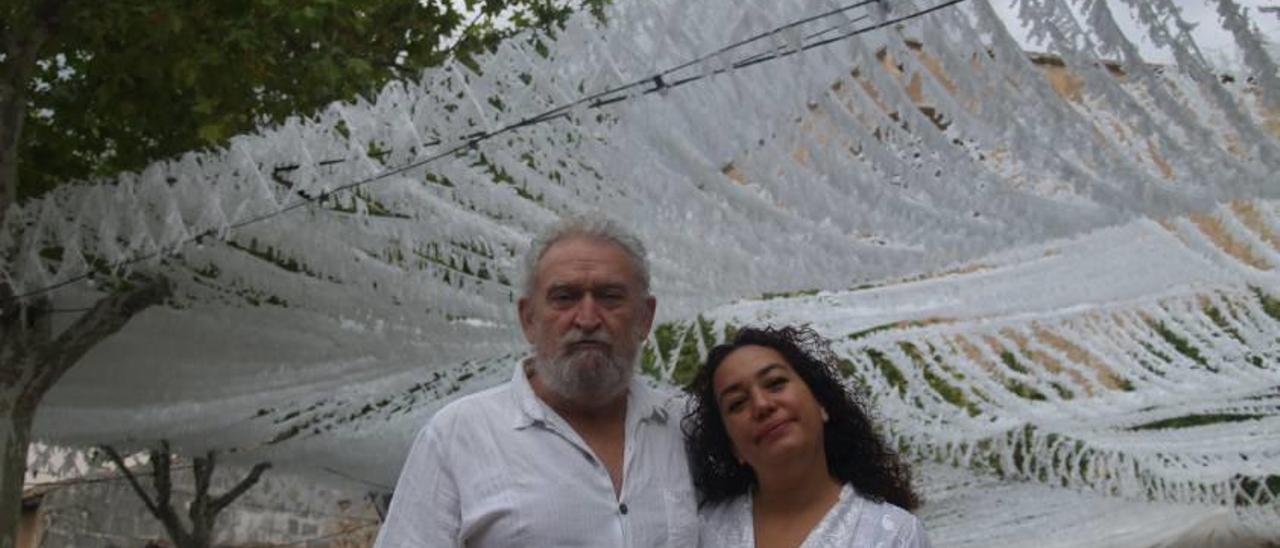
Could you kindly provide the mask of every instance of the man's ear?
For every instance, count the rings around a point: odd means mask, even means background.
[[[522,332],[527,340],[530,344],[534,343],[533,331],[534,327],[533,309],[534,307],[527,297],[522,296],[518,299],[517,304],[518,314]]]

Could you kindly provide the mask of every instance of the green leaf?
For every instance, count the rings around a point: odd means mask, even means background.
[[[357,75],[373,73],[373,69],[372,65],[363,59],[355,58],[348,58],[345,63],[345,67],[348,71]]]
[[[215,122],[211,122],[200,126],[198,133],[200,139],[210,144],[220,142],[225,136],[226,129],[222,124]]]
[[[205,96],[202,96],[197,99],[194,108],[195,112],[204,115],[212,114],[215,110],[218,104],[217,99]]]

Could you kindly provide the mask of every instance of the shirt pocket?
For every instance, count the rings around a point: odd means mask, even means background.
[[[674,548],[692,548],[698,546],[698,517],[692,487],[687,487],[668,488],[664,490],[665,505],[667,528],[667,546]]]

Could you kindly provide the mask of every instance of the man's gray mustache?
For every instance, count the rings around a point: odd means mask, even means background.
[[[561,343],[568,345],[582,343],[596,343],[608,345],[612,345],[611,337],[606,335],[602,336],[598,335],[587,334],[577,331],[567,333]]]

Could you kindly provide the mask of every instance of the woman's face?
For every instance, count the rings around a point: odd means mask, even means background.
[[[751,345],[738,348],[725,357],[713,375],[714,395],[736,457],[754,469],[758,476],[771,465],[786,465],[797,456],[823,454],[823,434],[824,412],[807,385],[780,353],[769,347]]]

